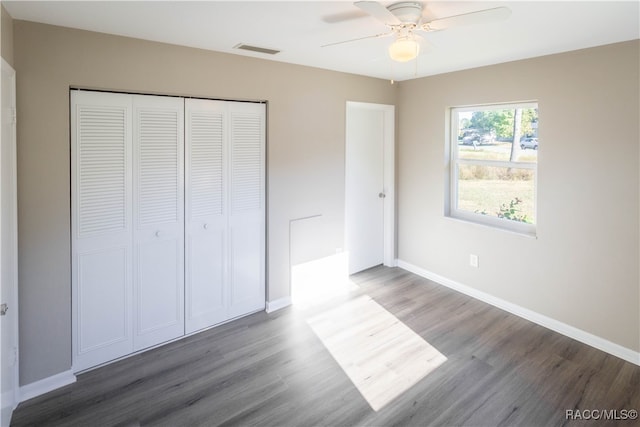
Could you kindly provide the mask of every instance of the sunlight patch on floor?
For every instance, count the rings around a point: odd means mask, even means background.
[[[362,295],[312,317],[306,321],[369,404],[373,410],[377,411],[399,396],[447,360],[445,356],[368,296]]]
[[[292,302],[295,307],[303,309],[313,306],[321,304],[332,298],[339,296],[347,295],[352,291],[358,289],[356,285],[351,282],[348,277],[348,256],[346,252],[342,252],[334,255],[307,262],[292,266],[291,271],[292,297]]]

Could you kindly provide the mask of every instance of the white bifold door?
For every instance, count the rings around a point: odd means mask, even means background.
[[[264,200],[265,104],[189,99],[185,99],[186,125],[186,296],[186,333],[192,332],[264,308],[265,300],[265,220]]]
[[[74,351],[74,369],[79,370],[119,357],[132,351],[133,345],[132,311],[133,297],[133,208],[132,163],[132,99],[109,94],[95,94],[71,92],[72,194],[72,335]]]
[[[72,276],[75,356],[74,369],[81,370],[179,336],[184,333],[183,298],[184,294],[183,135],[183,101],[178,98],[73,91],[71,120],[72,144],[72,196],[73,272]]]
[[[134,350],[141,349],[184,335],[184,117],[183,100],[178,98],[150,96],[133,96],[133,251]]]
[[[263,309],[265,302],[264,273],[264,105],[194,100],[172,97],[71,91],[72,189],[72,249],[73,369],[77,372],[244,314]]]

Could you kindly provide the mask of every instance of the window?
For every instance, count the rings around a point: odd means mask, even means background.
[[[450,198],[447,209],[449,216],[528,234],[534,234],[536,221],[536,181],[538,154],[538,103],[529,102],[516,104],[506,104],[451,108],[450,160]]]

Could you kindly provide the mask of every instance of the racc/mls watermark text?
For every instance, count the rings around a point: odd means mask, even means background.
[[[634,420],[638,419],[638,411],[634,409],[567,409],[565,412],[565,419],[568,420],[615,420],[617,421]]]

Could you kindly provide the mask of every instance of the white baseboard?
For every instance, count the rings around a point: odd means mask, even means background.
[[[267,313],[271,313],[291,305],[292,303],[292,298],[289,296],[272,301],[267,301],[266,306],[266,311]]]
[[[23,402],[59,388],[60,388],[73,383],[76,381],[76,377],[71,370],[69,370],[20,387],[20,402]]]
[[[447,278],[434,273],[404,261],[398,260],[398,267],[484,302],[518,316],[559,333],[593,347],[640,366],[640,353],[577,328],[505,300]]]
[[[10,388],[1,393],[0,400],[4,406],[6,402],[8,402],[12,401],[11,410],[15,410],[19,402],[15,400],[14,390]],[[7,427],[9,425],[8,421],[7,423]],[[1,415],[6,416],[4,413]],[[6,424],[2,424],[0,425],[4,425]]]

